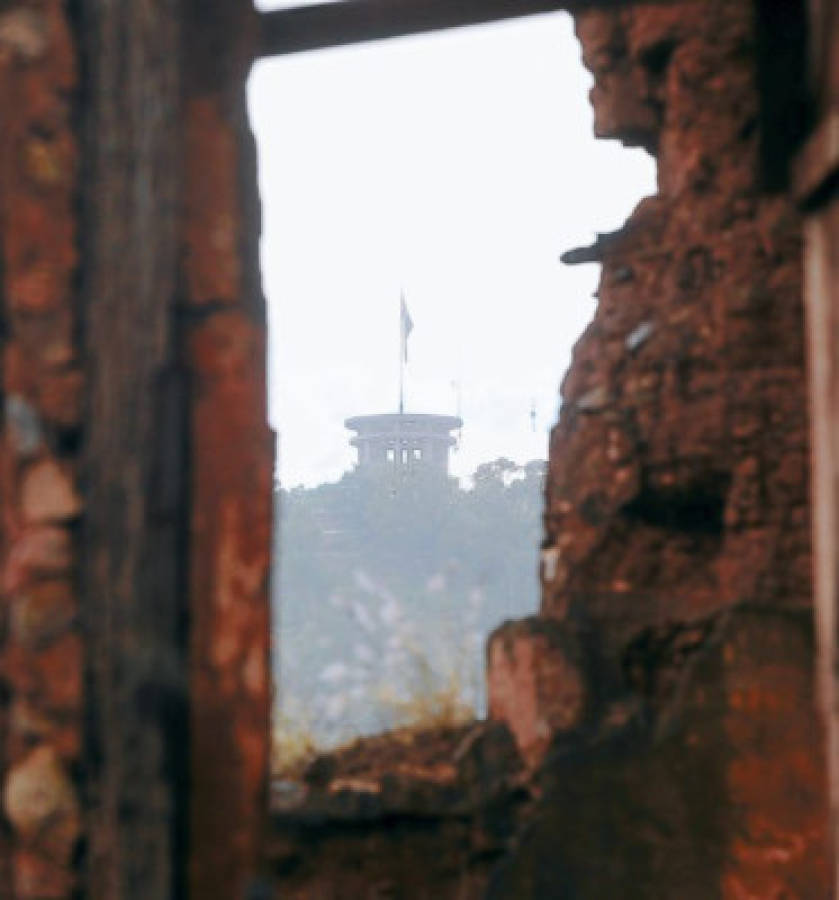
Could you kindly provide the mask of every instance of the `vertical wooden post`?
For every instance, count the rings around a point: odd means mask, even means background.
[[[80,36],[85,86],[82,292],[88,392],[83,481],[87,507],[83,535],[82,610],[88,663],[87,676],[88,865],[86,896],[96,900],[182,897],[183,814],[187,794],[183,774],[187,746],[183,624],[185,615],[183,533],[186,500],[182,450],[185,431],[184,396],[179,376],[176,313],[180,284],[179,271],[181,171],[181,17],[179,0],[141,0],[128,4],[83,0]]]

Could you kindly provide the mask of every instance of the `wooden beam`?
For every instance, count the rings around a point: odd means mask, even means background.
[[[337,2],[279,10],[262,14],[261,56],[279,55],[422,33],[558,11],[576,4],[571,0],[458,0],[346,0]]]
[[[189,743],[184,621],[186,616],[184,536],[190,528],[184,450],[186,438],[185,379],[179,372],[176,304],[183,290],[181,277],[182,55],[181,0],[139,0],[129,3],[80,2],[79,52],[84,61],[82,230],[78,242],[84,253],[80,273],[87,369],[83,472],[86,504],[81,529],[81,625],[86,647],[86,748],[87,830],[84,883],[79,894],[90,900],[176,900],[184,897],[188,749]]]

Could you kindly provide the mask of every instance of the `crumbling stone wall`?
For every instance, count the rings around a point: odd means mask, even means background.
[[[801,306],[801,222],[788,196],[766,191],[760,177],[767,117],[760,108],[756,5],[718,0],[615,4],[577,15],[586,62],[593,72],[597,132],[648,148],[659,157],[660,193],[641,204],[621,231],[567,257],[603,263],[599,311],[577,350],[551,446],[541,616],[500,629],[489,647],[492,724],[478,728],[452,748],[452,763],[419,772],[409,753],[398,772],[312,782],[309,807],[275,811],[273,837],[263,846],[268,750],[268,570],[272,453],[264,412],[264,320],[257,265],[258,208],[253,147],[245,119],[244,80],[258,40],[255,12],[241,2],[9,0],[0,4],[0,323],[2,434],[0,445],[0,898],[239,897],[253,884],[263,848],[296,890],[319,878],[318,859],[331,860],[324,896],[411,890],[413,865],[430,893],[498,897],[828,897],[831,893],[823,735],[813,699],[807,444]],[[827,616],[831,575],[822,579]]]
[[[388,785],[381,777],[365,788],[346,781],[334,759],[320,765],[337,769],[276,822],[279,897],[304,885],[315,896],[340,897],[351,854],[384,854],[435,879],[435,895],[504,898],[824,898],[832,895],[824,735],[815,700],[808,487],[808,433],[802,298],[802,222],[792,198],[765,169],[779,143],[766,129],[784,120],[782,112],[761,107],[783,99],[760,94],[760,84],[781,83],[793,53],[767,58],[757,3],[684,0],[672,3],[641,3],[577,12],[577,31],[596,84],[592,92],[597,134],[647,148],[659,161],[659,193],[641,203],[620,231],[565,255],[566,263],[600,262],[603,266],[596,317],[576,348],[551,446],[542,561],[543,602],[539,616],[500,627],[488,645],[490,715],[518,748],[500,770],[520,769],[516,788],[494,796],[511,826],[482,858],[477,845],[460,837],[461,853],[452,855],[441,797],[429,812],[438,819],[443,874],[421,866],[434,843],[386,834]],[[396,896],[411,896],[411,873],[369,859],[370,897],[379,877]],[[460,809],[480,835],[481,804]],[[489,747],[499,732],[477,731],[472,748]],[[463,784],[456,764],[451,785]]]
[[[274,437],[267,425],[265,360],[266,330],[258,251],[261,220],[256,174],[256,150],[247,117],[245,91],[257,36],[256,13],[238,0],[209,6],[199,0],[188,4],[185,79],[187,98],[183,110],[185,307],[181,321],[189,385],[189,588],[190,808],[189,816],[191,897],[241,897],[258,874],[268,808],[271,686],[269,661],[270,625],[268,595],[273,499]]]
[[[0,4],[0,328],[3,412],[0,454],[0,766],[2,789],[0,896],[20,898],[237,897],[257,875],[266,811],[269,706],[267,589],[273,445],[265,417],[264,324],[257,252],[259,221],[254,148],[246,120],[245,81],[253,56],[256,14],[248,4],[140,0],[131,4],[19,0]]]
[[[598,311],[580,342],[563,389],[563,409],[551,441],[541,615],[559,622],[566,662],[581,686],[573,716],[555,717],[554,740],[542,751],[544,798],[536,818],[490,891],[490,897],[669,897],[710,897],[830,897],[824,742],[814,699],[806,382],[804,366],[800,219],[789,196],[766,194],[761,179],[755,4],[688,0],[668,6],[641,3],[622,10],[579,13],[576,27],[596,83],[592,93],[596,133],[648,148],[659,162],[659,194],[641,203],[621,231],[566,255],[566,262],[603,262]],[[556,642],[506,674],[525,692],[542,666],[557,671],[563,648]],[[552,714],[553,691],[529,731],[518,726],[521,747],[539,746],[532,731]],[[519,626],[515,636],[502,629],[490,647],[537,641]]]
[[[84,408],[78,306],[79,226],[76,207],[79,181],[79,141],[75,126],[78,71],[73,33],[62,2],[6,4],[0,11],[0,107],[4,112],[0,148],[0,210],[3,434],[0,455],[3,554],[0,659],[4,826],[0,832],[0,897],[69,897],[77,884],[75,864],[83,817],[79,775],[83,757],[83,642],[79,626],[78,523],[83,507],[78,484],[79,440]]]
[[[271,835],[267,846],[277,898],[289,900],[337,900],[344,897],[364,898],[399,897],[427,900],[452,897],[461,900],[477,900],[484,896],[492,869],[503,854],[531,797],[524,780],[522,764],[508,729],[492,722],[458,726],[440,726],[424,730],[406,729],[358,741],[344,749],[316,758],[299,781],[278,779],[274,785]]]

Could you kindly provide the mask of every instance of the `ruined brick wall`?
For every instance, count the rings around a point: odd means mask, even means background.
[[[253,50],[254,10],[239,2],[205,4],[144,0],[129,4],[21,0],[0,5],[0,327],[3,414],[0,453],[0,780],[0,898],[241,897],[258,871],[266,804],[269,694],[267,585],[273,448],[265,418],[264,323],[257,257],[259,222],[254,150],[245,115],[245,81]]]
[[[75,104],[78,76],[74,41],[63,2],[5,4],[0,13],[0,106],[4,113],[0,140],[0,209],[3,435],[0,449],[2,536],[2,589],[0,650],[3,823],[0,840],[0,897],[69,897],[76,884],[75,855],[81,831],[82,802],[78,777],[82,761],[83,653],[79,628],[78,521],[83,509],[78,486],[79,436],[83,414],[83,379],[80,366],[78,282],[79,228],[77,209],[79,147]]]
[[[500,631],[491,645],[491,662],[511,670],[501,679],[526,695],[546,665],[553,688],[535,702],[544,712],[514,725],[520,745],[544,759],[542,810],[490,890],[490,897],[669,897],[710,897],[830,897],[824,743],[814,698],[806,383],[804,365],[800,219],[789,196],[767,194],[762,186],[755,4],[689,0],[674,5],[638,4],[622,11],[581,13],[576,20],[586,63],[596,77],[592,97],[598,134],[649,148],[659,161],[659,194],[642,202],[619,233],[602,236],[594,247],[568,253],[567,261],[603,263],[597,315],[578,345],[563,390],[563,409],[551,440],[541,614],[558,622],[559,636],[543,649],[535,624]],[[554,708],[571,671],[577,689],[562,710]],[[535,730],[550,720],[555,737],[540,747]],[[511,719],[502,702],[495,715]]]
[[[788,197],[764,192],[758,175],[761,133],[754,6],[725,0],[678,0],[579,14],[578,29],[595,82],[597,132],[650,148],[660,159],[660,192],[635,211],[625,228],[570,258],[603,262],[599,312],[576,352],[551,450],[542,616],[502,629],[490,645],[492,714],[508,724],[521,760],[492,728],[482,730],[444,778],[379,778],[377,801],[329,790],[314,796],[332,831],[313,833],[297,812],[280,825],[307,835],[271,852],[297,866],[292,878],[319,877],[298,850],[313,842],[334,864],[326,890],[346,888],[342,865],[355,872],[352,891],[410,890],[412,866],[420,866],[435,897],[459,890],[501,898],[830,897],[823,740],[813,700],[807,448],[801,314],[801,223]],[[253,11],[240,2],[10,0],[0,5],[0,309],[2,432],[0,451],[0,778],[0,898],[231,898],[243,895],[259,866],[268,750],[268,571],[271,444],[264,417],[264,322],[257,267],[258,208],[253,147],[245,120],[244,80],[255,41]],[[478,771],[498,739],[504,746],[487,787]],[[359,802],[362,829],[344,805]]]
[[[258,254],[260,210],[256,176],[256,150],[247,119],[244,88],[254,52],[256,16],[246,3],[232,2],[212,6],[197,0],[189,5],[188,29],[202,39],[188,41],[184,127],[186,177],[184,221],[186,294],[184,338],[190,375],[190,655],[190,822],[190,888],[195,898],[241,897],[257,872],[268,806],[269,714],[272,692],[269,661],[270,620],[267,596],[271,545],[274,439],[267,426],[265,364],[266,327]]]
[[[387,831],[387,785],[382,779],[365,789],[334,776],[276,824],[279,896],[304,886],[313,896],[338,897],[351,869],[359,893],[375,897],[377,877],[399,896],[423,896],[429,885],[411,872],[433,879],[435,896],[487,896],[494,900],[558,898],[824,898],[832,895],[825,746],[815,695],[808,487],[808,432],[802,301],[802,221],[792,198],[765,167],[780,144],[766,129],[785,122],[783,104],[795,93],[760,95],[761,84],[784,85],[794,52],[768,56],[759,3],[683,0],[671,3],[640,3],[576,15],[585,61],[596,79],[592,97],[598,135],[646,147],[659,161],[659,193],[641,203],[622,229],[566,256],[566,261],[603,263],[596,317],[576,348],[551,446],[543,556],[543,602],[539,616],[500,627],[488,645],[490,717],[506,725],[528,777],[494,799],[514,825],[485,854],[461,836],[461,856],[451,855],[441,798],[429,810],[440,822],[439,843]],[[460,807],[473,836],[481,833],[479,807]],[[357,856],[383,854],[407,867],[402,873],[378,857],[351,864],[347,848]],[[433,853],[446,871],[421,866],[422,855]]]
[[[274,782],[271,830],[267,848],[276,900],[340,900],[346,898],[402,897],[417,900],[478,900],[484,896],[493,868],[506,851],[532,799],[521,760],[509,729],[497,723],[478,722],[457,726],[439,726],[421,730],[410,728],[359,740],[349,746],[315,758],[298,780],[278,779]]]

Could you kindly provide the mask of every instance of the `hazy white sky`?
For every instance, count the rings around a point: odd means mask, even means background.
[[[648,155],[592,138],[588,74],[582,67],[570,17],[560,12],[497,25],[280,58],[259,63],[250,82],[251,115],[259,146],[264,223],[262,254],[264,284],[269,304],[269,406],[272,425],[281,433],[279,475],[286,486],[336,479],[355,459],[342,420],[351,415],[393,411],[397,405],[399,293],[404,288],[414,324],[406,383],[406,410],[454,413],[459,383],[464,430],[452,473],[466,477],[479,463],[503,455],[522,461],[546,455],[547,431],[557,415],[557,386],[569,363],[571,347],[593,312],[597,266],[564,267],[559,254],[621,224],[640,197],[654,191],[655,167]],[[538,431],[531,431],[530,409],[535,401]]]

